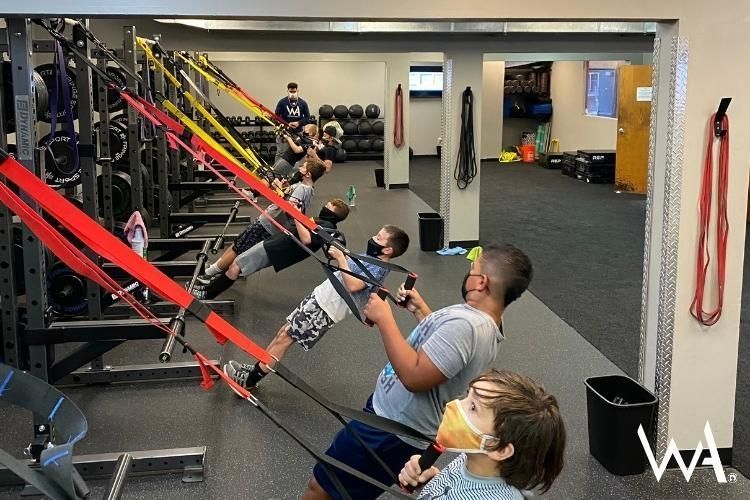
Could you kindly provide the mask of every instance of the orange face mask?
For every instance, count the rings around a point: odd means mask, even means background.
[[[487,442],[497,440],[496,437],[485,434],[478,430],[466,414],[459,400],[453,400],[447,404],[436,438],[437,442],[449,450],[454,452],[471,453],[488,453],[485,449]]]

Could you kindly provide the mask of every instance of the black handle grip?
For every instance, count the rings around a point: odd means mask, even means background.
[[[387,289],[381,287],[381,288],[378,289],[377,294],[380,299],[385,301],[387,298],[389,293]],[[373,322],[366,318],[365,320],[365,324],[370,327],[375,326]]]
[[[406,279],[404,285],[405,290],[410,290],[414,288],[418,275],[412,272],[408,274]],[[399,301],[398,305],[405,308],[408,301],[408,297],[404,299]]]
[[[446,451],[444,447],[437,443],[432,443],[422,454],[419,460],[419,465],[421,472],[433,466],[440,456]],[[407,492],[412,493],[415,487],[410,485],[402,486]]]

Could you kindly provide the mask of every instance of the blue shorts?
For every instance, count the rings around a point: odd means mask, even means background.
[[[369,446],[397,476],[412,455],[420,454],[424,451],[406,443],[393,434],[379,430],[357,421],[352,420],[349,424]],[[335,437],[326,454],[387,485],[392,485],[393,481],[380,464],[376,462],[362,446],[354,435],[344,427]],[[347,473],[330,466],[329,470],[335,474],[352,498],[359,500],[375,499],[384,493],[381,489],[362,481]],[[332,498],[337,500],[341,498],[339,494],[320,463],[314,466],[313,474],[318,483]],[[372,403],[372,396],[370,396],[363,411],[374,414]]]

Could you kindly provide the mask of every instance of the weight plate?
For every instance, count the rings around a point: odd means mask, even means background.
[[[131,191],[131,178],[127,173],[120,171],[112,171],[112,183],[111,200],[113,208],[113,216],[117,219],[121,220],[129,218],[132,212]],[[101,207],[103,205],[104,197],[103,180],[101,174],[98,178],[99,202]]]
[[[47,184],[51,186],[62,187],[71,187],[81,183],[80,161],[76,164],[73,153],[73,145],[70,137],[61,132],[57,132],[54,138],[50,141],[51,133],[41,139],[38,144],[39,147],[45,149],[45,179]]]
[[[127,127],[116,121],[110,121],[109,126],[109,140],[110,156],[114,164],[127,163],[128,157],[128,138]],[[94,126],[94,130],[99,131],[101,127],[101,122],[96,122]]]
[[[66,111],[64,108],[62,96],[62,87],[56,83],[55,72],[55,64],[43,64],[34,69],[38,72],[45,84],[49,94],[52,95],[52,85],[57,84],[57,105],[58,103],[57,118],[58,122],[63,122],[66,117]],[[76,82],[76,77],[74,69],[68,66],[66,69],[66,77],[70,90],[70,95],[74,120],[78,117],[77,103],[78,99],[78,90]],[[51,112],[48,107],[40,117],[40,120],[51,123]]]
[[[107,108],[110,113],[120,111],[127,108],[127,102],[117,90],[107,87]],[[106,74],[113,80],[120,89],[126,87],[126,76],[120,68],[114,67],[106,67]],[[99,92],[98,77],[94,72],[92,81],[93,91],[93,103],[95,111],[100,111],[99,104]]]
[[[47,272],[47,293],[48,303],[53,313],[65,316],[70,316],[82,314],[87,309],[86,286],[86,282],[81,276],[77,274],[62,262],[58,262],[51,267]]]

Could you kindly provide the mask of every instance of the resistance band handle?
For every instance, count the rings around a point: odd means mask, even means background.
[[[384,301],[387,299],[389,293],[387,289],[381,287],[381,288],[378,289],[377,294],[380,299]],[[368,319],[366,317],[365,320],[365,324],[368,326],[373,327],[374,323]]]
[[[433,466],[438,459],[446,450],[443,446],[438,443],[432,443],[422,454],[419,460],[419,465],[421,472]],[[414,491],[415,487],[411,485],[407,485],[402,488],[411,494]]]
[[[418,276],[416,273],[410,272],[407,276],[404,286],[405,290],[410,290],[414,288]],[[402,308],[406,308],[409,299],[406,297],[396,303]]]

